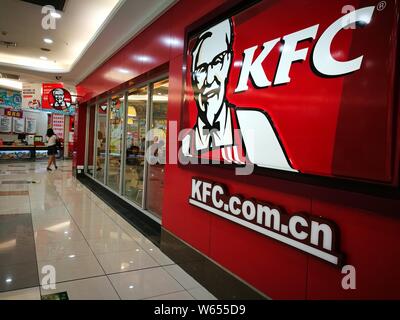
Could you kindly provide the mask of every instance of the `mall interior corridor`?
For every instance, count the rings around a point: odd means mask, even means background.
[[[88,189],[73,177],[70,161],[60,161],[57,169],[47,173],[45,162],[0,163],[0,299],[50,299],[58,293],[69,299],[136,299],[160,299],[171,300],[216,299],[210,293],[179,267],[157,247]]]

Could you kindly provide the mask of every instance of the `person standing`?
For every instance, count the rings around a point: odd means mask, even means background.
[[[57,144],[57,137],[54,132],[52,128],[49,128],[47,131],[46,137],[47,137],[48,157],[48,162],[47,171],[52,171],[50,167],[52,163],[53,164],[56,170],[58,168],[56,164]]]

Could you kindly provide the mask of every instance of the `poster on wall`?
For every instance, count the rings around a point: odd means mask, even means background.
[[[24,133],[25,131],[25,119],[23,118],[13,118],[13,132],[16,133]]]
[[[21,106],[21,93],[16,91],[3,89],[0,89],[0,106],[10,107],[15,108],[20,108]]]
[[[54,114],[52,116],[52,127],[54,132],[60,139],[64,139],[64,124],[65,120],[64,115]]]
[[[12,129],[12,117],[4,116],[0,116],[0,132],[5,133],[10,133]]]
[[[22,88],[22,108],[36,109],[40,109],[41,107],[41,95],[42,85],[39,83],[23,83]]]
[[[35,134],[36,132],[36,119],[27,118],[26,121],[26,133],[29,134]]]

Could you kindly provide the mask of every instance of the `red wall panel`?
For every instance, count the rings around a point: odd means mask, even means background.
[[[230,170],[201,166],[186,168],[169,163],[166,167],[163,213],[162,220],[163,227],[233,272],[252,285],[274,299],[318,299],[399,298],[400,278],[400,264],[398,244],[400,240],[399,200],[376,196],[370,196],[260,176],[238,177]],[[227,184],[231,193],[236,192],[281,206],[290,214],[302,211],[331,220],[337,224],[340,232],[340,251],[346,255],[346,263],[355,265],[357,272],[357,290],[347,292],[341,288],[341,270],[289,247],[203,211],[188,204],[192,177],[199,177]],[[197,1],[181,0],[160,18],[113,56],[77,86],[78,94],[83,96],[85,101],[110,90],[165,63],[169,63],[169,88],[168,121],[175,121],[179,129],[183,110],[184,56],[185,32],[188,27],[201,24],[205,17],[215,16],[223,8],[232,7],[232,1]],[[367,122],[358,121],[363,104],[359,104],[360,110],[351,111],[343,104],[339,110],[330,109],[326,113],[316,112],[312,104],[307,111],[310,118],[314,118],[315,130],[321,132],[314,141],[330,141],[335,148],[312,158],[313,148],[301,134],[287,139],[295,139],[297,150],[308,163],[321,164],[321,171],[331,170],[338,175],[349,175],[349,167],[355,164],[346,161],[348,153],[363,161],[356,174],[360,176],[369,175],[370,179],[377,179],[377,172],[387,174],[390,163],[374,165],[366,155],[368,151],[358,147],[360,133]],[[326,2],[306,1],[309,22],[304,24],[305,18],[294,9],[295,2],[283,1],[267,1],[272,8],[286,2],[286,21],[275,21],[281,27],[269,31],[267,40],[304,27],[336,17],[345,1],[329,2],[338,9],[329,19],[323,16],[323,10],[316,12]],[[268,98],[282,99],[287,101],[302,101],[301,93],[310,95],[315,77],[305,64],[294,64],[292,72],[297,76],[293,85],[300,95],[279,97],[284,88],[263,92]],[[347,86],[346,81],[359,81],[358,85],[363,86],[355,74],[350,80],[327,79],[326,86],[319,86],[317,100],[323,96],[330,97],[331,104],[340,103],[330,96],[330,90],[339,91]],[[76,145],[77,163],[83,165],[84,155],[85,107],[79,108],[78,139]],[[281,130],[293,130],[305,134],[312,129],[291,119],[289,129],[286,120],[277,124]],[[239,105],[248,102],[248,96],[262,95],[252,90],[245,94],[231,98]],[[333,131],[322,119],[341,119],[335,136],[327,132]],[[366,104],[369,112],[368,120],[389,116]],[[377,87],[377,97],[388,94],[389,87]],[[353,91],[344,89],[343,94],[354,100],[359,98]],[[350,48],[351,36],[346,38],[347,50],[358,50],[359,42]],[[371,143],[377,146],[375,139],[386,141],[389,137],[371,135]],[[389,158],[387,144],[382,143],[381,155]],[[368,49],[379,53],[379,45],[368,44]],[[344,133],[353,128],[359,133],[350,137]],[[351,1],[365,5],[377,2],[371,1]],[[394,130],[389,128],[376,128],[380,133]],[[129,75],[118,72],[119,68],[130,70]],[[369,77],[380,72],[371,67]],[[393,56],[387,66],[393,71]],[[176,152],[168,150],[169,155]]]
[[[335,221],[340,227],[341,248],[347,254],[346,263],[355,267],[356,273],[356,290],[344,290],[341,285],[344,276],[339,269],[332,268],[313,259],[309,259],[307,283],[308,289],[307,298],[312,299],[400,299],[400,251],[399,240],[400,220],[397,215],[398,206],[394,216],[380,213],[348,208],[335,204],[334,199],[330,202],[315,200],[312,205],[314,215],[321,213],[327,218]]]

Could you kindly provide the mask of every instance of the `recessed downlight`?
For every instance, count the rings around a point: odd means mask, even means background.
[[[49,38],[44,38],[43,41],[48,44],[52,44],[53,42],[53,40]]]
[[[45,61],[49,59],[48,58],[43,56],[40,56],[40,59]]]

